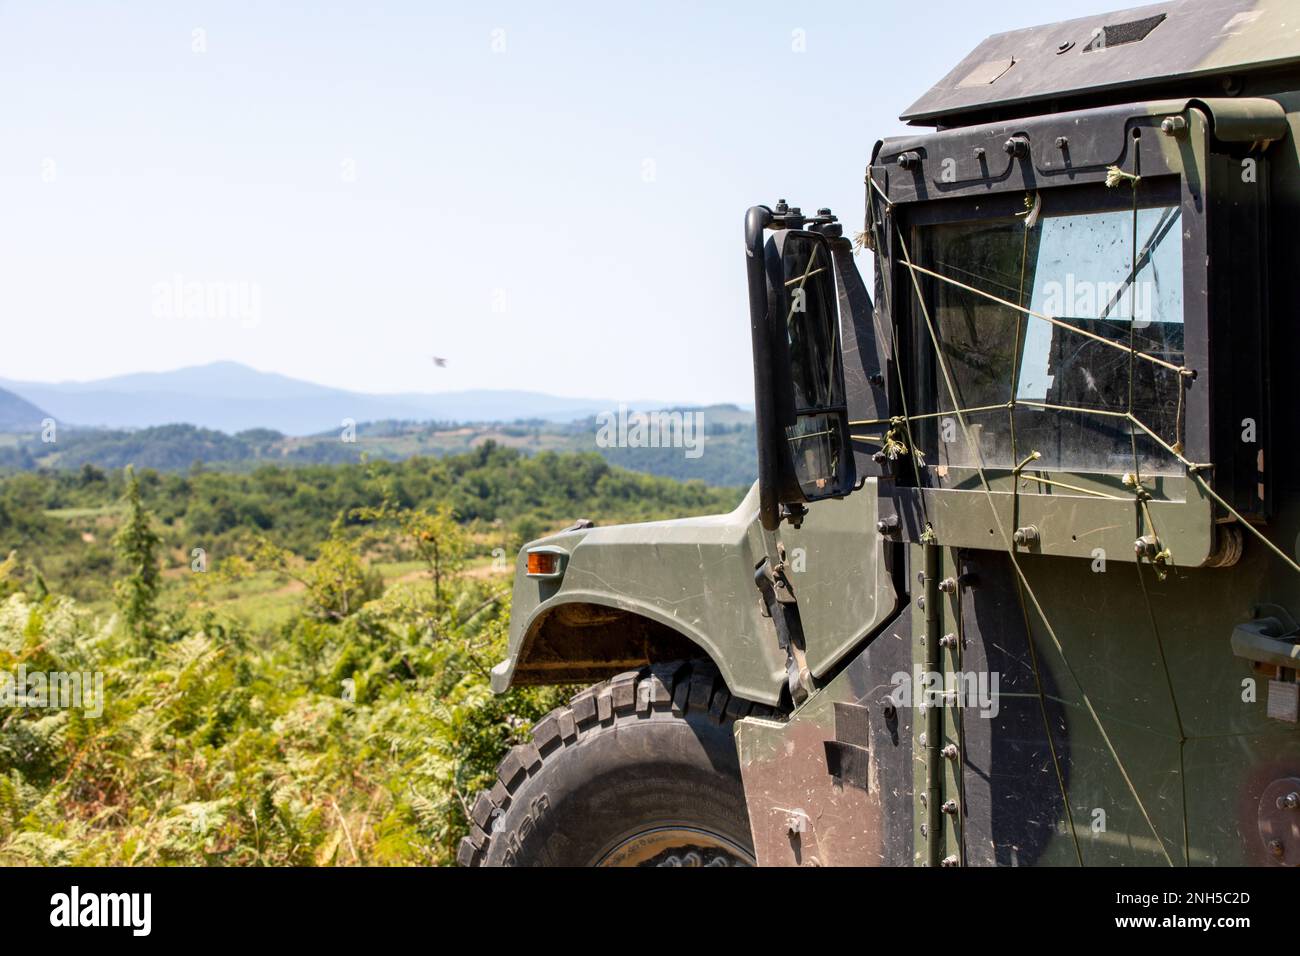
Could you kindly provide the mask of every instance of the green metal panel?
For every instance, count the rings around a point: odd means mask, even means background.
[[[670,627],[697,644],[718,666],[731,692],[755,702],[777,704],[785,681],[785,663],[771,620],[762,614],[753,575],[756,564],[766,555],[776,561],[778,536],[764,531],[757,519],[756,485],[737,509],[726,515],[575,530],[527,544],[517,559],[508,658],[493,669],[493,687],[499,692],[508,687],[521,655],[526,655],[538,624],[547,613],[564,604],[588,604],[628,611]],[[893,588],[875,543],[876,497],[873,478],[863,490],[847,499],[814,503],[802,529],[783,528],[781,532],[804,625],[810,668],[817,674],[824,673],[894,609]],[[526,551],[534,546],[559,546],[570,555],[561,581],[526,578]]]

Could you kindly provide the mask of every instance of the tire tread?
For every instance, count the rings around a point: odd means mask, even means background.
[[[457,856],[459,866],[481,866],[488,855],[493,824],[509,807],[514,793],[552,757],[580,741],[585,735],[618,722],[643,720],[659,712],[670,712],[674,718],[683,718],[689,713],[704,713],[716,724],[737,720],[747,714],[775,714],[774,709],[732,696],[722,682],[715,666],[709,661],[682,661],[651,665],[636,671],[627,671],[578,692],[567,705],[555,709],[534,724],[530,741],[511,748],[498,766],[498,778],[490,790],[480,792],[471,806],[471,832],[462,839]]]

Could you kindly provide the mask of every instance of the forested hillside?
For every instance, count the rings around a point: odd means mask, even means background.
[[[52,441],[36,427],[7,433],[0,422],[0,470],[76,469],[88,463],[102,469],[120,469],[128,464],[164,471],[187,471],[197,462],[210,469],[244,472],[266,463],[293,465],[355,463],[363,458],[391,460],[462,453],[491,442],[532,455],[545,451],[594,452],[620,468],[684,480],[696,479],[718,486],[749,484],[757,476],[753,416],[734,406],[714,406],[697,410],[703,427],[699,454],[688,455],[682,447],[634,447],[601,445],[596,417],[565,423],[531,420],[508,423],[464,423],[393,421],[361,422],[345,434],[343,429],[299,438],[261,427],[232,434],[187,424],[171,424],[138,429],[86,429],[60,425]]]

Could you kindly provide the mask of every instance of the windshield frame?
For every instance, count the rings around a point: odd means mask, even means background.
[[[1056,212],[1133,208],[1131,172],[1139,173],[1138,205],[1177,205],[1180,210],[1183,281],[1184,365],[1193,372],[1184,393],[1182,457],[1193,463],[1212,463],[1212,368],[1209,361],[1210,285],[1207,250],[1207,177],[1212,135],[1206,116],[1185,100],[1112,106],[893,138],[877,143],[868,172],[868,216],[875,240],[877,305],[895,343],[889,386],[889,409],[917,428],[918,388],[947,388],[920,375],[932,346],[917,304],[912,272],[904,263],[905,254],[920,268],[917,229],[928,224],[1008,217],[1025,211],[1026,196],[1041,195],[1044,207]],[[1100,548],[1113,555],[1131,552],[1146,510],[1158,527],[1174,534],[1176,562],[1195,566],[1214,549],[1215,504],[1196,480],[1186,473],[1140,477],[1149,501],[1141,508],[1121,475],[1105,472],[1039,470],[1031,461],[1018,468],[937,467],[933,461],[916,461],[915,449],[896,457],[890,498],[901,523],[903,541],[936,540],[955,547],[1005,547],[997,531],[1036,526],[1036,543],[1025,550],[1086,558]],[[1170,114],[1183,114],[1188,126],[1178,137],[1162,134],[1161,123]],[[1017,137],[1030,144],[1018,157],[1001,148]],[[992,495],[988,506],[974,504],[987,490]],[[1212,484],[1212,470],[1197,473]]]

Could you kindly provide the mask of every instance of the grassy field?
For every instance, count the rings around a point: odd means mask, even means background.
[[[273,631],[290,622],[301,609],[305,587],[272,571],[259,571],[235,580],[219,579],[203,589],[201,599],[206,605],[251,631],[264,632]],[[432,585],[423,561],[374,561],[368,566],[382,577],[384,593],[395,587],[400,587],[419,600],[432,598]],[[195,573],[186,568],[178,568],[163,575],[168,584],[159,601],[164,610],[178,611],[194,603],[196,592],[187,579]],[[513,562],[501,567],[492,557],[481,557],[466,563],[462,575],[504,585],[512,582]],[[111,610],[111,601],[88,605],[93,610],[104,612]]]

